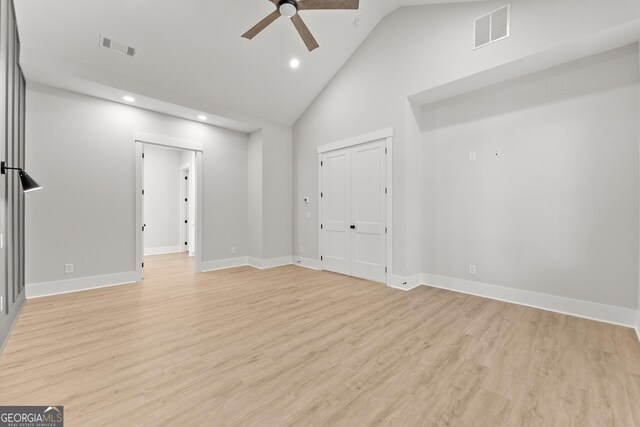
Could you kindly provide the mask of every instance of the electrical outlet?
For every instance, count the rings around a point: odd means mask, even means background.
[[[475,151],[471,151],[470,153],[469,151],[469,160],[472,161],[476,161],[477,159],[477,155]]]
[[[231,247],[231,254],[236,254],[236,247]]]
[[[65,274],[68,274],[73,273],[74,269],[74,268],[73,264],[65,264],[64,269],[65,267]]]
[[[474,265],[469,265],[469,272],[470,274],[474,274],[474,276],[477,272],[476,266]]]

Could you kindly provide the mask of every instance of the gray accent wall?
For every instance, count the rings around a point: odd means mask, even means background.
[[[0,350],[1,352],[19,315],[25,300],[25,265],[24,261],[25,241],[25,195],[22,191],[17,172],[10,172],[1,177],[0,188],[0,234],[2,234],[2,247],[0,251],[0,294],[2,301],[0,312]],[[19,64],[20,46],[18,32],[12,2],[7,0],[0,0],[0,98],[4,101],[0,101],[0,159],[12,167],[25,167],[25,79]]]

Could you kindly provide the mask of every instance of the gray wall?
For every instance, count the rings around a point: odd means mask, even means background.
[[[249,247],[249,256],[259,258],[263,258],[263,193],[262,182],[263,168],[262,159],[263,155],[262,146],[262,131],[253,132],[249,137],[248,160],[249,165],[248,170],[248,225]]]
[[[638,103],[639,57],[636,44],[426,107],[422,111],[423,138],[421,159],[433,166],[422,176],[422,215],[430,221],[423,226],[423,272],[635,309],[638,297],[639,217],[639,107]],[[477,265],[477,275],[469,274],[470,264]],[[477,154],[477,161],[468,160],[471,151]]]
[[[292,161],[291,128],[283,127],[273,127],[269,133],[263,129],[252,133],[249,137],[249,166],[248,170],[249,190],[249,257],[267,260],[292,256],[292,236],[293,232],[292,223]]]
[[[27,155],[31,170],[46,186],[46,190],[32,194],[26,216],[27,284],[135,271],[135,166],[134,135],[137,131],[202,142],[204,146],[203,163],[203,223],[202,261],[231,258],[230,247],[236,247],[236,256],[248,256],[247,217],[248,135],[120,104],[37,85],[30,85],[27,95]],[[64,274],[64,263],[76,264],[73,275]]]
[[[3,237],[4,245],[0,250],[0,294],[2,301],[0,312],[0,353],[6,343],[11,329],[15,323],[25,300],[24,247],[24,227],[25,197],[16,172],[8,172],[2,179],[0,187],[0,233]],[[25,80],[19,65],[19,40],[18,31],[14,20],[12,1],[0,0],[0,83],[0,160],[7,162],[7,166],[25,168],[25,134],[24,130],[25,116]],[[31,174],[37,179],[37,174]]]

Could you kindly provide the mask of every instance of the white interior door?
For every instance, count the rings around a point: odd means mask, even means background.
[[[385,141],[378,142],[356,146],[351,150],[351,221],[350,227],[351,247],[351,275],[377,281],[386,282],[385,261],[386,257],[385,214],[386,209],[385,198],[386,175],[385,170]]]
[[[385,139],[345,149],[329,152],[322,155],[321,190],[321,207],[322,223],[321,227],[322,269],[381,282],[386,282],[386,178]]]
[[[321,238],[323,251],[322,260],[323,269],[344,274],[351,274],[350,259],[351,244],[349,231],[350,209],[350,150],[340,150],[323,155],[322,162],[322,190],[321,194],[322,214]]]

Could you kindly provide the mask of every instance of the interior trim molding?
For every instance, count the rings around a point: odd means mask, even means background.
[[[107,287],[131,284],[137,282],[139,276],[135,270],[130,272],[120,273],[96,276],[77,278],[66,280],[27,284],[26,287],[26,298],[29,299],[82,291],[100,288]]]
[[[245,256],[247,257],[240,257],[202,262],[202,272],[206,272],[219,270],[238,267],[248,266],[259,269],[268,269],[293,264],[293,256],[288,256],[266,259],[251,257]]]
[[[381,130],[335,142],[323,145],[317,148],[317,153],[321,154],[332,151],[350,147],[374,141],[376,141],[393,137],[394,132],[393,128],[387,128]]]
[[[157,255],[174,253],[178,253],[182,252],[182,248],[179,244],[175,246],[155,247],[149,248],[145,248],[144,250],[144,254],[145,256],[150,255]]]
[[[262,269],[266,269],[273,268],[281,266],[290,265],[293,263],[293,256],[285,256],[281,257],[267,259],[261,259],[253,257],[248,257],[248,265],[255,268]]]
[[[409,291],[421,285],[422,285],[422,274],[416,274],[411,276],[406,277],[402,276],[390,275],[388,277],[388,286],[392,288],[407,291]]]
[[[640,341],[640,311],[631,309],[541,293],[460,279],[426,273],[420,273],[409,277],[395,276],[390,276],[390,282],[388,286],[400,290],[409,291],[419,286],[425,286],[457,292],[554,312],[603,322],[631,328],[635,330]]]
[[[319,259],[314,259],[302,257],[294,257],[295,261],[294,260],[294,265],[315,270],[321,270],[321,263]]]
[[[632,328],[635,327],[636,310],[608,305],[587,301],[511,288],[461,279],[423,273],[421,281],[423,285],[492,299],[574,316]]]
[[[201,265],[202,272],[207,272],[225,269],[239,267],[248,265],[248,257],[237,257],[233,258],[209,261],[203,261]]]
[[[202,142],[186,140],[163,135],[159,135],[147,132],[136,131],[134,135],[134,141],[158,146],[172,147],[187,150],[202,152],[204,145]]]

